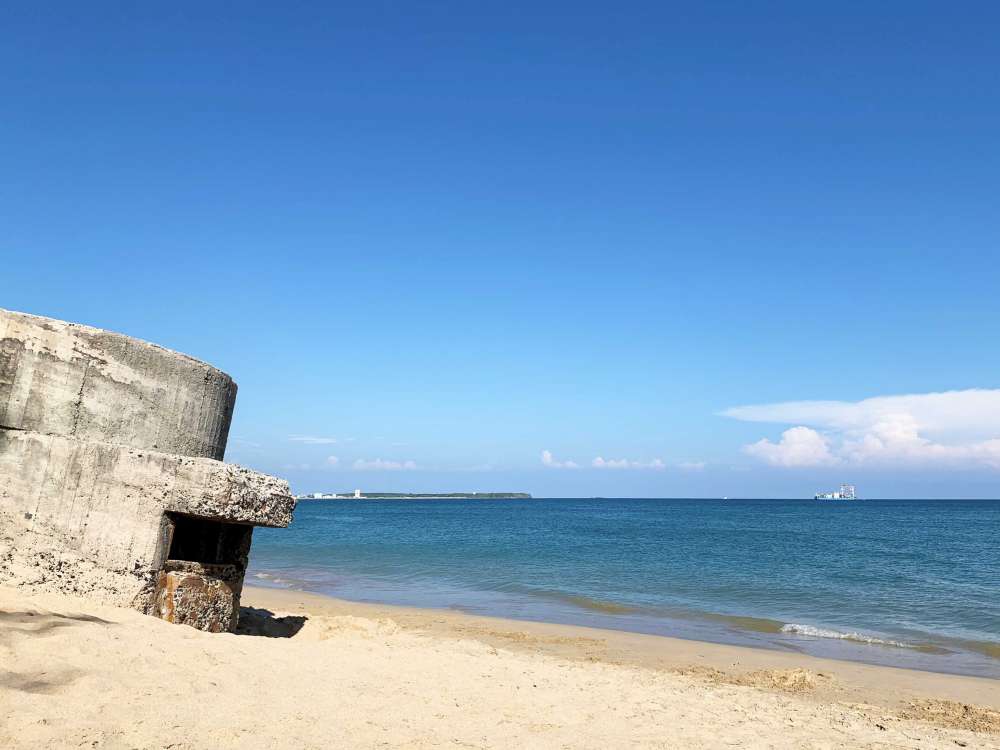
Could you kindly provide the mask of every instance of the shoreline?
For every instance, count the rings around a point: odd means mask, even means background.
[[[364,605],[409,608],[414,610],[457,612],[479,617],[496,617],[514,622],[546,623],[715,644],[806,655],[814,658],[1000,681],[1000,644],[937,637],[933,640],[834,626],[794,624],[782,619],[678,609],[657,611],[547,591],[528,594],[456,590],[436,591],[432,589],[384,587],[379,581],[347,575],[338,576],[335,587],[285,570],[267,570],[251,565],[247,586],[266,590],[301,591],[327,598]]]
[[[771,648],[727,644],[587,626],[496,617],[453,610],[353,601],[313,592],[249,585],[244,587],[243,606],[296,616],[357,616],[374,619],[389,618],[405,629],[457,640],[473,638],[495,647],[545,654],[559,658],[645,668],[694,675],[729,684],[740,684],[747,673],[803,669],[824,676],[807,691],[814,699],[859,702],[895,709],[907,701],[934,699],[976,704],[1000,712],[1000,679],[888,666],[821,657]]]
[[[573,626],[515,621],[453,612],[348,602],[305,592],[247,587],[238,632],[213,634],[76,597],[0,586],[0,746],[17,750],[41,747],[157,748],[239,750],[385,747],[424,750],[443,747],[602,750],[621,748],[707,750],[730,745],[752,750],[824,747],[865,749],[954,750],[955,746],[1000,749],[1000,681],[848,663],[786,653]]]
[[[938,503],[910,500],[863,504],[810,501],[739,501],[734,504],[678,500],[595,501],[585,497],[524,501],[449,501],[390,502],[390,513],[377,501],[302,504],[292,533],[256,532],[246,583],[285,586],[355,601],[435,608],[456,608],[471,614],[596,627],[711,642],[799,651],[819,657],[1000,680],[1000,637],[995,624],[1000,613],[989,573],[1000,561],[988,530],[1000,511],[996,503]]]

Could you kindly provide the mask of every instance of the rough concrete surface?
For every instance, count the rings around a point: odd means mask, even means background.
[[[228,375],[202,362],[143,341],[94,328],[0,309],[0,426],[80,438],[178,454],[223,459],[238,387]]]
[[[86,596],[212,631],[234,629],[254,525],[285,527],[291,522],[294,501],[285,481],[222,461],[237,387],[227,375],[201,362],[145,342],[83,326],[0,310],[0,582]]]
[[[211,632],[224,632],[235,629],[243,577],[242,570],[235,566],[205,566],[192,563],[171,563],[158,574],[152,606],[155,616],[169,622],[188,625]]]

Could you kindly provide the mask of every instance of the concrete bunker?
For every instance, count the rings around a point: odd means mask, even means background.
[[[136,609],[168,620],[215,632],[235,629],[254,525],[285,527],[291,522],[294,500],[285,481],[222,462],[236,395],[236,385],[228,375],[186,356],[119,334],[0,309],[0,582],[77,594]]]

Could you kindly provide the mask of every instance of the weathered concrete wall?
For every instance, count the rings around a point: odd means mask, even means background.
[[[228,375],[202,362],[143,341],[94,328],[0,309],[0,426],[192,456],[223,459],[238,387]]]
[[[235,628],[253,525],[288,526],[295,504],[286,482],[241,467],[222,463],[237,387],[226,374],[186,356],[120,334],[0,309],[0,582],[84,595],[211,631]]]
[[[105,592],[101,596],[126,605],[142,594],[165,560],[165,511],[250,525],[288,526],[294,505],[287,482],[248,469],[203,458],[194,458],[16,430],[0,429],[0,526],[17,531],[12,548],[3,556],[3,543],[0,539],[0,582],[17,579],[16,570],[39,569],[33,585],[62,590],[75,569],[86,570],[84,590]],[[54,555],[66,558],[46,576],[47,563]],[[90,569],[95,565],[105,572]]]

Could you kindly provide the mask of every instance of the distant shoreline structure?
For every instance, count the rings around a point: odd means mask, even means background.
[[[856,500],[857,497],[855,485],[851,484],[841,484],[839,491],[831,492],[819,492],[814,495],[814,500]]]
[[[469,492],[447,493],[402,493],[380,492],[363,492],[359,489],[352,492],[340,493],[312,493],[296,496],[296,500],[303,501],[339,501],[376,499],[381,500],[410,500],[463,499],[533,499],[531,493],[507,492]]]

